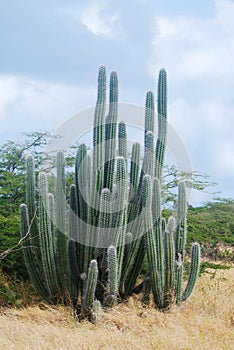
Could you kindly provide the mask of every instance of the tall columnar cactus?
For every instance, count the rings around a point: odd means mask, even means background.
[[[186,227],[186,218],[187,208],[185,183],[179,183],[179,190],[176,220],[171,216],[167,222],[162,216],[161,190],[163,165],[165,154],[167,127],[167,78],[165,69],[160,70],[158,84],[158,102],[157,109],[158,121],[157,140],[155,145],[155,119],[154,94],[150,91],[146,93],[145,114],[144,151],[142,162],[140,155],[140,144],[134,142],[128,161],[127,138],[127,128],[124,122],[118,123],[118,80],[116,72],[111,73],[110,82],[109,109],[106,117],[106,74],[105,67],[101,65],[98,76],[98,90],[93,129],[93,149],[90,153],[84,143],[78,146],[75,163],[74,184],[70,185],[69,205],[67,205],[65,179],[65,159],[62,151],[57,154],[57,175],[55,195],[49,192],[46,173],[39,174],[39,194],[38,199],[35,187],[35,170],[32,156],[27,158],[26,203],[21,205],[21,234],[25,259],[32,282],[42,297],[49,302],[71,301],[74,307],[80,310],[80,318],[89,317],[92,321],[100,311],[101,304],[110,307],[118,300],[125,299],[134,292],[142,291],[144,303],[149,301],[149,294],[151,290],[156,307],[161,310],[168,309],[174,302],[179,303],[187,299],[193,291],[199,273],[200,249],[198,244],[194,243],[192,247],[191,265],[187,285],[183,291],[183,265],[185,261]],[[143,282],[136,286],[145,256],[148,262],[148,272]]]

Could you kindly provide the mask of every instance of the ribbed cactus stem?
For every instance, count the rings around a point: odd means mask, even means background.
[[[168,222],[166,228],[168,232],[173,233],[174,233],[174,232],[176,228],[176,221],[174,217],[172,216],[170,216],[168,220]]]
[[[35,250],[31,239],[30,226],[27,206],[24,204],[20,204],[20,217],[21,221],[20,228],[20,233],[22,242],[23,252],[24,257],[28,272],[31,280],[35,288],[42,298],[50,302],[50,295],[45,285],[44,286],[43,278],[41,274],[38,269],[35,258],[34,251]]]
[[[112,306],[116,299],[117,292],[118,288],[118,268],[117,251],[115,247],[114,246],[110,246],[107,251],[108,272],[108,294],[106,302],[107,307],[108,306]]]
[[[109,107],[109,111],[105,123],[105,154],[104,187],[108,188],[112,191],[113,186],[115,161],[116,143],[116,137],[118,106],[118,78],[116,72],[112,72],[110,78],[110,86]]]
[[[130,255],[131,248],[132,242],[132,234],[131,232],[127,232],[125,235],[125,240],[124,255],[124,262],[127,261]]]
[[[165,266],[165,270],[164,268],[165,274],[164,296],[164,308],[166,308],[170,306],[173,302],[174,290],[174,279],[175,257],[174,236],[175,223],[175,219],[171,216],[168,221],[167,229],[166,229],[164,237],[164,248]]]
[[[77,287],[78,289],[79,284],[80,274],[80,270],[78,262],[79,261],[77,251],[77,242],[75,242],[71,237],[68,242],[68,253],[69,269],[69,273],[70,277],[73,282]]]
[[[40,230],[39,236],[40,240],[40,244],[43,270],[48,291],[50,292],[51,296],[55,296],[57,292],[57,277],[55,257],[54,253],[54,249],[55,243],[54,244],[55,237],[52,235],[51,224],[48,213],[48,188],[47,177],[46,173],[43,172],[39,174],[39,200]]]
[[[68,276],[68,271],[67,248],[66,223],[66,204],[65,181],[65,160],[63,152],[59,151],[57,154],[56,159],[57,176],[56,183],[56,217],[57,239],[56,260],[60,287],[65,291],[67,288],[66,276]]]
[[[101,304],[99,300],[95,300],[92,305],[92,313],[91,318],[90,318],[92,323],[98,323],[99,319],[100,320],[102,313],[102,308]]]
[[[102,191],[101,195],[100,206],[100,211],[98,224],[96,241],[95,248],[95,255],[96,257],[100,256],[103,252],[103,250],[106,246],[110,240],[109,233],[110,235],[111,214],[111,205],[110,201],[111,197],[109,188],[104,188]]]
[[[28,208],[28,212],[29,218],[31,221],[33,217],[35,217],[36,208],[35,203],[35,169],[34,160],[32,156],[28,156],[26,159],[26,201]]]
[[[99,210],[100,196],[102,188],[103,180],[103,175],[104,171],[103,168],[97,171],[95,180],[94,185],[95,186],[90,194],[90,205],[89,210],[88,225],[87,229],[86,236],[84,251],[84,272],[88,273],[87,272],[90,261],[93,257],[94,250],[95,244],[95,237],[98,225],[99,217]]]
[[[87,148],[85,144],[81,144],[78,149],[76,157],[75,168],[75,179],[76,183],[77,195],[78,206],[76,210],[79,217],[81,219],[80,224],[87,222],[88,213],[89,193],[91,184],[90,179],[90,159],[88,155],[87,154]],[[83,224],[81,228],[83,231]]]
[[[159,179],[161,183],[162,178],[162,174],[166,144],[167,128],[167,75],[165,69],[161,69],[159,73],[158,86],[158,136],[156,146],[155,157],[155,177]]]
[[[116,182],[117,180],[116,187],[116,201],[114,218],[114,222],[113,222],[115,230],[113,244],[114,246],[118,246],[118,281],[120,278],[122,269],[122,265],[124,254],[124,248],[125,236],[127,224],[127,213],[128,191],[128,185],[127,176],[126,163],[124,157],[117,157],[117,167]]]
[[[152,177],[154,176],[154,157],[155,159],[154,152],[154,136],[152,132],[150,131],[149,130],[146,134],[145,141],[145,151],[142,169],[143,171],[143,175],[148,174]]]
[[[161,197],[161,189],[159,180],[156,178],[154,178],[152,184],[152,204],[151,208],[152,210],[153,228],[157,254],[156,255],[158,269],[159,277],[158,275],[160,287],[161,292],[163,292],[164,280],[164,253],[163,244],[162,223],[162,218]]]
[[[130,177],[130,194],[129,196],[130,200],[133,200],[137,192],[139,175],[140,167],[140,144],[138,143],[134,143],[132,147],[131,159],[130,170],[129,179]]]
[[[145,147],[147,147],[146,142],[146,135],[149,131],[153,133],[154,134],[155,113],[154,99],[154,95],[152,91],[148,91],[146,95],[145,110]]]
[[[132,243],[132,247],[131,252],[129,255],[129,259],[125,263],[122,276],[121,285],[120,284],[121,289],[121,293],[124,298],[125,298],[131,295],[136,283],[137,279],[140,275],[143,262],[145,255],[144,237],[140,237]]]
[[[37,218],[36,197],[35,192],[36,194],[35,183],[35,166],[33,157],[30,154],[26,159],[26,203],[28,210],[29,221],[31,226],[30,230],[31,244],[34,245],[35,252],[38,249],[39,245],[39,236]],[[38,259],[38,256],[35,256],[36,259]]]
[[[181,300],[184,301],[190,296],[193,291],[198,278],[200,267],[200,245],[197,243],[193,243],[192,248],[192,253],[191,260],[190,271],[187,285],[183,294]]]
[[[182,258],[182,262],[184,261],[185,253],[186,238],[187,224],[187,208],[186,189],[185,184],[183,181],[179,183],[178,188],[178,194],[177,215],[177,221],[176,226],[177,224],[176,233],[176,240],[175,244],[176,252],[178,255],[179,253]]]
[[[180,303],[181,299],[181,295],[183,279],[183,264],[185,257],[186,232],[187,228],[187,221],[186,217],[187,213],[187,208],[186,189],[185,184],[183,181],[178,184],[178,192],[177,215],[176,229],[175,248],[176,263],[175,274],[175,286],[176,304]]]
[[[83,312],[85,313],[89,312],[91,306],[94,301],[95,297],[95,292],[97,283],[98,273],[97,261],[95,260],[91,260],[88,272],[88,274],[87,278],[85,282],[85,286],[83,299],[83,303],[82,308],[83,306]]]
[[[158,257],[159,249],[156,243],[155,237],[153,229],[153,223],[151,210],[152,204],[151,205],[152,197],[152,188],[151,179],[150,175],[145,175],[143,181],[143,190],[142,195],[143,203],[143,207],[145,210],[145,233],[146,251],[148,262],[151,281],[154,300],[160,310],[163,306],[163,287],[162,283],[161,278],[162,271],[160,270],[161,266],[159,264],[159,260],[161,263],[161,259],[162,258]]]
[[[103,166],[104,162],[105,150],[104,145],[105,135],[104,120],[105,122],[106,99],[106,70],[104,66],[100,66],[98,76],[98,86],[97,99],[95,111],[94,116],[93,141],[93,174],[94,176],[93,181],[95,181],[96,172]]]
[[[73,306],[75,307],[77,303],[78,298],[78,294],[80,282],[80,273],[78,265],[77,252],[77,242],[75,242],[71,237],[68,241],[68,249],[67,253],[68,257],[69,273],[70,283],[69,287],[70,291],[70,296]]]
[[[127,164],[127,134],[126,125],[124,122],[120,122],[118,126],[118,155],[124,158]]]

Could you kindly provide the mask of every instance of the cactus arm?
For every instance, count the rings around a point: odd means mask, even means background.
[[[35,176],[35,166],[33,157],[30,154],[26,159],[26,203],[28,210],[29,221],[31,224],[30,232],[30,236],[31,242],[34,247],[35,255],[36,260],[38,260],[38,264],[40,264],[39,237],[38,224],[36,202]]]
[[[143,261],[145,256],[144,237],[142,237],[137,240],[136,245],[133,244],[133,253],[129,258],[129,263],[125,265],[127,267],[124,271],[125,273],[122,278],[121,283],[121,295],[125,298],[131,295],[141,271]]]
[[[168,221],[167,229],[165,230],[164,241],[164,246],[165,266],[165,270],[164,268],[165,274],[164,296],[164,307],[165,309],[169,307],[170,307],[173,302],[174,294],[174,279],[175,257],[174,239],[175,219],[172,217],[170,217]]]
[[[192,246],[192,253],[191,260],[190,271],[188,280],[187,285],[182,296],[181,300],[184,301],[190,296],[194,289],[199,274],[200,264],[200,247],[198,243],[194,243]]]
[[[107,306],[111,306],[115,303],[117,295],[118,285],[118,268],[117,251],[115,247],[114,246],[110,246],[107,251],[108,273],[108,295],[105,304]]]
[[[152,203],[151,208],[152,212],[153,228],[156,247],[156,258],[157,262],[158,272],[159,285],[160,293],[163,293],[164,283],[164,251],[163,247],[162,224],[162,220],[161,197],[161,191],[160,184],[158,179],[154,178],[152,182]]]
[[[180,303],[181,298],[181,294],[183,279],[183,264],[185,257],[185,251],[187,222],[186,219],[187,209],[186,190],[184,182],[180,182],[178,186],[178,197],[177,212],[177,216],[175,246],[176,265],[175,274],[175,285],[176,303]]]
[[[124,157],[118,157],[117,160],[116,188],[115,211],[113,215],[112,226],[114,228],[113,233],[113,245],[118,247],[118,274],[119,272],[118,278],[120,279],[122,268],[122,264],[124,253],[124,245],[126,229],[126,221],[127,219],[126,214],[128,198],[128,183],[127,178],[126,163]]]
[[[48,211],[48,187],[47,178],[46,174],[43,172],[39,174],[39,205],[40,227],[40,232],[39,236],[40,240],[40,247],[41,251],[42,263],[45,279],[47,285],[47,289],[50,293],[51,297],[55,296],[58,290],[57,279],[56,265],[54,251],[54,238],[52,234],[51,226],[51,222],[49,218]]]
[[[105,154],[104,187],[109,188],[111,192],[113,188],[114,172],[115,163],[116,141],[117,115],[118,113],[118,78],[116,72],[112,72],[110,78],[110,87],[109,106],[109,110],[108,114],[106,118],[105,127]]]
[[[159,264],[158,251],[158,247],[156,246],[155,237],[153,229],[153,224],[151,208],[152,204],[151,202],[152,196],[152,190],[151,179],[150,175],[145,175],[143,181],[143,188],[142,192],[143,204],[143,208],[145,208],[145,237],[146,251],[149,269],[150,275],[153,294],[155,303],[160,310],[163,306],[163,292],[161,278],[161,273]]]
[[[98,273],[97,261],[95,260],[91,260],[88,272],[88,274],[87,278],[85,282],[83,297],[82,304],[82,313],[85,315],[89,313],[93,302],[94,302],[95,296],[96,287],[97,283]]]
[[[67,289],[66,276],[68,276],[68,271],[67,248],[66,223],[66,209],[65,186],[65,161],[63,152],[60,150],[57,154],[56,159],[57,176],[56,183],[56,218],[57,240],[56,257],[57,263],[58,275],[60,287],[61,287],[63,291]]]
[[[156,145],[155,158],[155,177],[158,178],[161,183],[162,180],[162,173],[164,161],[165,149],[166,145],[167,125],[167,75],[165,69],[161,69],[159,73],[158,86],[158,136]]]
[[[68,258],[69,274],[70,284],[69,286],[70,296],[73,306],[76,307],[78,296],[80,283],[80,279],[79,275],[80,273],[77,260],[77,243],[71,238],[69,238],[68,243],[67,252]]]
[[[154,133],[154,129],[155,117],[154,112],[155,114],[154,105],[154,95],[152,91],[148,91],[146,95],[145,110],[145,147],[147,147],[146,140],[146,134],[150,131],[153,135]]]
[[[69,236],[67,252],[68,258],[68,262],[70,282],[70,291],[71,299],[74,305],[76,305],[78,296],[79,289],[81,284],[80,273],[81,275],[81,269],[80,264],[81,260],[79,255],[81,250],[80,248],[79,235],[78,229],[79,229],[77,214],[77,193],[75,184],[70,186],[69,217]]]
[[[77,210],[78,215],[81,220],[82,224],[87,222],[88,211],[89,193],[90,183],[88,180],[90,177],[90,173],[88,173],[90,170],[89,158],[87,154],[87,148],[85,144],[80,144],[80,145],[77,152],[75,166],[75,180],[77,192],[77,199],[78,203]]]
[[[127,165],[127,134],[126,125],[124,122],[120,122],[118,126],[118,156],[122,157],[124,158],[126,162],[126,167]]]
[[[105,134],[104,123],[106,104],[106,71],[104,66],[100,66],[98,76],[98,88],[97,99],[94,116],[93,140],[93,182],[92,186],[95,187],[96,172],[103,166],[104,162],[104,158],[105,152],[104,146]]]
[[[128,226],[128,230],[131,231],[132,223],[132,222],[136,217],[138,213],[137,210],[138,196],[137,198],[138,186],[139,177],[140,165],[140,147],[139,143],[134,143],[132,147],[131,161],[130,168],[130,172],[129,177],[130,181],[129,196],[129,200],[127,218]]]
[[[30,278],[33,285],[42,298],[50,303],[50,295],[42,278],[42,276],[38,269],[35,258],[34,252],[33,252],[35,247],[32,244],[30,228],[29,220],[28,211],[26,204],[20,204],[20,217],[21,221],[20,228],[20,232],[22,244],[24,258]]]

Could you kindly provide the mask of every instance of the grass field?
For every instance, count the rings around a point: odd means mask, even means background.
[[[15,349],[19,350],[36,349],[51,350],[55,349],[68,350],[73,349],[92,350],[132,349],[136,350],[140,349],[197,350],[219,350],[223,349],[228,350],[234,349],[234,268],[217,272],[215,276],[206,274],[201,277],[191,298],[179,308],[175,307],[168,313],[161,313],[151,307],[144,308],[137,299],[132,298],[125,304],[117,305],[114,309],[104,313],[96,325],[86,322],[78,323],[74,317],[70,309],[62,307],[49,307],[44,304],[23,309],[4,308],[0,310],[0,349]]]

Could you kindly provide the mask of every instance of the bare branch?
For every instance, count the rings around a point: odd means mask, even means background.
[[[27,238],[30,233],[31,228],[36,216],[36,210],[34,214],[34,215],[30,223],[27,233],[20,239],[16,245],[0,253],[0,261],[7,257],[10,253],[13,253],[22,249],[22,242]]]

